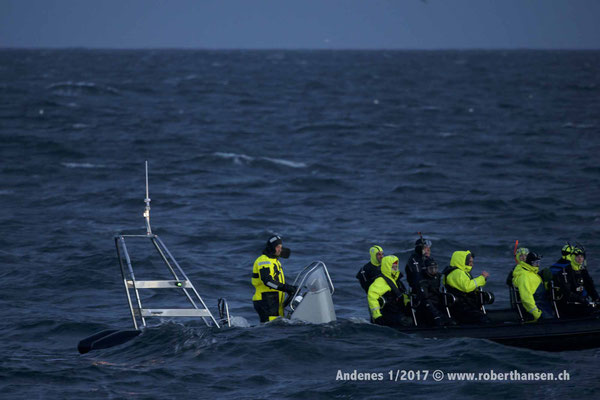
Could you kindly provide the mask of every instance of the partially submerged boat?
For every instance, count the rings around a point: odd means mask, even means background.
[[[152,233],[150,222],[150,202],[148,186],[148,166],[146,161],[146,192],[144,216],[147,233],[139,235],[117,235],[114,239],[126,296],[134,329],[125,330],[115,329],[104,330],[82,340],[78,343],[78,350],[82,355],[92,350],[110,348],[126,342],[138,336],[148,325],[147,318],[174,318],[201,319],[207,327],[214,327],[218,329],[232,326],[227,300],[223,298],[218,299],[218,320],[211,312],[188,276],[158,235]],[[327,323],[336,319],[332,298],[334,288],[326,266],[322,261],[315,261],[304,268],[294,281],[293,285],[298,287],[286,307],[286,317],[293,320],[301,320],[312,323]],[[132,260],[126,241],[150,241],[172,278],[167,280],[142,280],[136,279]],[[156,290],[173,289],[187,300],[190,306],[183,308],[157,308],[145,306],[140,291],[147,290]]]

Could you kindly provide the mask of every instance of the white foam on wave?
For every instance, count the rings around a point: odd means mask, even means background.
[[[233,159],[234,163],[241,166],[244,162],[248,163],[256,160],[256,158],[244,154],[216,152],[212,155],[223,158],[229,159]],[[277,164],[293,168],[305,168],[307,167],[306,163],[274,158],[264,157],[260,157],[257,159],[268,161]]]
[[[270,158],[266,157],[262,157],[262,159],[278,164],[294,168],[304,168],[308,165],[302,162],[297,162],[281,159]]]
[[[104,168],[105,166],[97,164],[85,163],[75,163],[61,162],[61,166],[62,165],[68,168]]]
[[[230,319],[231,326],[234,327],[247,328],[251,326],[247,319],[243,317],[237,316],[231,316]]]
[[[563,128],[586,129],[591,129],[595,127],[595,125],[591,124],[577,124],[572,122],[568,122],[562,125]]]
[[[110,86],[106,86],[98,85],[94,82],[81,81],[77,82],[69,81],[62,81],[64,82],[59,82],[51,84],[46,87],[48,89],[52,89],[73,88],[77,89],[84,88],[98,88],[116,94],[120,93],[119,90]]]
[[[348,318],[348,320],[350,323],[357,324],[366,324],[371,325],[372,323],[368,320],[362,317],[352,317]]]
[[[219,152],[215,152],[214,154],[215,156],[227,159],[233,159],[234,163],[240,165],[242,165],[242,161],[250,162],[254,160],[254,158],[246,155],[245,154],[227,153]]]

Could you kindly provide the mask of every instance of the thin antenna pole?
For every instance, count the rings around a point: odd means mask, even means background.
[[[146,196],[144,202],[146,203],[145,210],[143,214],[146,223],[147,233],[148,236],[152,235],[152,233],[150,223],[150,205],[151,199],[149,198],[149,194],[148,171],[148,162],[146,159],[145,164],[145,169],[146,191]]]

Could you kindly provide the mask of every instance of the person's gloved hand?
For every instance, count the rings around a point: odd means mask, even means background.
[[[375,324],[383,326],[384,325],[384,321],[382,316],[379,317],[374,319],[373,322]]]
[[[290,295],[290,296],[294,294],[297,291],[298,287],[293,285],[285,284],[284,285],[283,291]]]

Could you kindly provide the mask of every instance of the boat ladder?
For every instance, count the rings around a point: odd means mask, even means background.
[[[146,327],[146,319],[153,317],[174,317],[201,318],[208,327],[213,325],[220,329],[219,324],[210,311],[189,278],[157,234],[149,233],[145,235],[115,235],[115,243],[125,290],[135,330],[141,326]],[[137,239],[149,240],[157,251],[173,278],[169,280],[137,280],[134,274],[132,262],[126,244],[126,238],[130,240]],[[191,308],[147,308],[143,306],[140,291],[148,289],[175,289],[185,296],[191,305]]]

